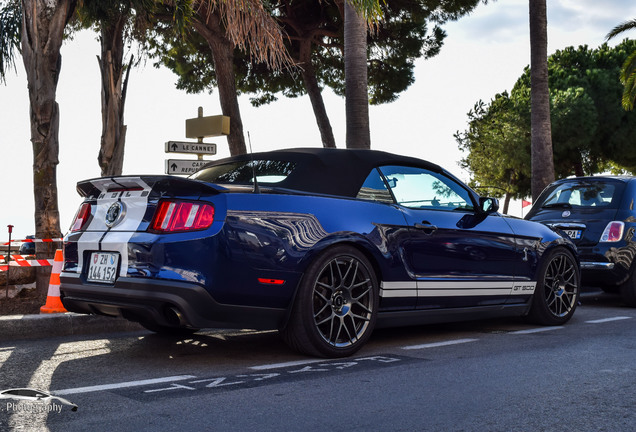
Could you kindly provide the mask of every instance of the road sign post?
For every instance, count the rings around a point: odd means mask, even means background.
[[[203,155],[215,155],[217,148],[216,144],[203,142],[203,138],[216,136],[229,135],[230,131],[230,118],[222,115],[203,117],[203,107],[198,107],[198,117],[190,119],[186,119],[186,138],[196,138],[198,142],[169,141],[165,143],[165,153],[185,153],[197,155],[197,160],[169,159],[166,160],[165,169],[166,174],[181,175],[189,175],[196,172],[209,161],[203,160]]]

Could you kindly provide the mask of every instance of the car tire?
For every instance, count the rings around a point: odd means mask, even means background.
[[[530,320],[541,325],[561,325],[567,322],[572,316],[579,302],[580,288],[580,271],[573,254],[565,248],[557,248],[550,251],[545,255],[537,273],[537,283],[529,315]]]
[[[286,343],[293,349],[312,356],[333,358],[350,356],[360,349],[370,337],[375,325],[379,300],[379,292],[376,274],[369,260],[356,248],[346,245],[340,245],[331,248],[320,254],[309,266],[300,283],[289,321],[281,333]]]
[[[630,307],[636,307],[636,277],[634,274],[634,269],[632,272],[628,280],[620,286],[620,294],[624,303]]]

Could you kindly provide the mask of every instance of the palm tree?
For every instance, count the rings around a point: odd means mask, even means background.
[[[234,67],[234,49],[238,48],[249,52],[257,62],[264,62],[274,69],[279,69],[290,66],[292,62],[284,46],[283,34],[278,25],[264,7],[260,0],[237,0],[230,2],[215,0],[193,0],[192,9],[195,13],[192,18],[191,25],[207,42],[212,52],[221,106],[223,115],[230,117],[230,133],[227,137],[231,155],[247,153],[237,95]]]
[[[61,236],[58,201],[56,169],[58,164],[59,144],[58,138],[59,124],[59,107],[56,101],[56,91],[61,65],[60,49],[63,41],[64,29],[74,13],[76,6],[76,0],[22,0],[21,52],[26,72],[30,105],[31,131],[31,140],[33,151],[33,169],[35,216],[35,233],[37,238],[56,238]],[[48,290],[48,271],[39,269],[36,279],[37,292],[44,293]],[[51,258],[55,252],[52,243],[38,243],[36,250],[41,258]]]
[[[381,18],[381,12],[379,0],[344,0],[344,41],[345,77],[346,148],[370,148],[370,140],[367,71],[367,29],[369,24]]]
[[[636,101],[636,50],[628,56],[621,69],[620,80],[624,86],[624,90],[622,98],[622,105],[625,110],[632,110]],[[626,31],[636,29],[636,19],[624,22],[613,28],[606,37],[608,40]]]
[[[531,188],[533,202],[545,187],[555,179],[554,170],[550,114],[550,100],[548,80],[547,49],[547,19],[546,0],[529,0],[531,60],[531,168],[532,175]]]
[[[94,27],[100,34],[101,54],[98,58],[102,83],[101,94],[102,116],[102,132],[98,160],[102,176],[112,176],[122,174],[126,132],[127,128],[124,122],[124,109],[129,75],[134,63],[134,56],[130,55],[126,65],[124,62],[125,46],[135,35],[141,35],[150,24],[148,20],[154,9],[154,0],[111,1],[95,0],[84,0],[78,10],[78,24],[83,27]]]

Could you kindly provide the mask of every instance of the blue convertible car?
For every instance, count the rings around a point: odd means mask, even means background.
[[[574,244],[558,232],[539,223],[500,216],[496,199],[481,197],[439,166],[417,159],[372,150],[291,149],[236,156],[212,162],[188,179],[165,176],[124,176],[89,180],[78,183],[78,190],[84,199],[65,241],[60,291],[63,304],[69,311],[124,317],[157,332],[185,332],[207,327],[278,329],[290,346],[310,355],[336,357],[354,354],[368,339],[374,327],[403,325],[504,316],[526,316],[543,325],[560,325],[572,318],[579,297],[579,265]]]

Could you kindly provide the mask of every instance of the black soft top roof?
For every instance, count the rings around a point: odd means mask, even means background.
[[[264,160],[285,161],[293,162],[297,165],[287,178],[276,184],[276,187],[316,193],[351,197],[355,197],[371,170],[379,166],[388,165],[404,165],[425,168],[435,172],[445,171],[435,164],[419,159],[376,150],[356,149],[304,148],[278,150],[234,156],[214,161],[202,168],[224,164],[236,161]]]

